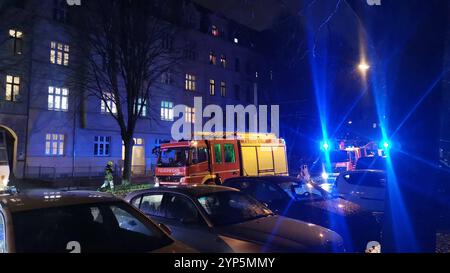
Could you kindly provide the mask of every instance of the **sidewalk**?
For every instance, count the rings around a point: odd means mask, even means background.
[[[16,180],[11,182],[9,186],[15,186],[19,191],[32,190],[42,189],[55,190],[97,190],[104,182],[103,178],[94,178],[90,179],[86,178],[77,178],[75,179],[69,178],[67,179],[45,180],[26,179]],[[154,177],[136,177],[132,179],[132,184],[140,185],[141,184],[154,184]],[[115,185],[121,185],[121,178],[117,177],[113,179]]]

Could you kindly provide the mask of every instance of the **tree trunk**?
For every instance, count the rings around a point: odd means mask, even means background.
[[[124,161],[122,179],[122,183],[123,185],[127,184],[131,182],[132,161],[133,143],[133,138],[131,137],[125,137],[127,138],[123,138],[125,152],[124,150]]]

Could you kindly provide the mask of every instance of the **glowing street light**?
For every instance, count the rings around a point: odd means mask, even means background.
[[[365,62],[363,62],[359,64],[358,67],[358,68],[361,72],[366,73],[370,68],[370,66]]]

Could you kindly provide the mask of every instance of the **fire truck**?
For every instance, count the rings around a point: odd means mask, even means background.
[[[336,177],[340,173],[344,171],[350,171],[354,170],[357,162],[360,158],[377,156],[384,157],[384,150],[379,148],[376,142],[370,142],[363,146],[357,147],[353,145],[348,146],[346,141],[339,141],[339,147],[336,149],[326,151],[323,155],[322,161],[322,175],[324,178],[330,176]],[[330,165],[329,168],[326,168],[326,160],[325,155],[327,153]]]
[[[162,144],[158,153],[158,158],[156,170],[156,185],[167,185],[208,184],[220,184],[226,179],[233,177],[246,176],[288,175],[288,168],[285,141],[272,134],[228,133],[201,133],[202,140],[182,141]]]

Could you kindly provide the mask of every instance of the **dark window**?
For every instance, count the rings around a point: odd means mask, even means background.
[[[15,224],[14,229],[16,251],[20,253],[67,253],[71,251],[68,247],[68,242],[77,242],[82,253],[96,252],[100,253],[117,252],[152,252],[174,242],[148,219],[135,211],[128,204],[121,202],[105,203],[69,206],[34,210],[14,213],[12,217]]]
[[[163,49],[165,49],[171,51],[173,48],[173,39],[171,35],[169,34],[165,34],[163,38],[162,39],[162,45]]]
[[[236,84],[235,83],[234,88],[236,100],[240,100],[240,86]]]
[[[225,163],[235,163],[236,161],[234,145],[232,144],[224,144],[224,151],[225,159]]]
[[[111,137],[105,136],[96,136],[94,139],[94,155],[97,156],[110,156],[110,151]]]
[[[166,210],[166,217],[170,219],[175,219],[186,224],[197,224],[201,223],[200,218],[198,211],[193,202],[184,197],[177,195],[169,195],[166,204],[165,202]]]
[[[53,19],[56,21],[64,23],[68,23],[69,21],[68,6],[66,0],[54,0]]]
[[[192,164],[196,164],[209,161],[208,160],[208,152],[207,148],[203,147],[199,148],[192,148],[191,151],[191,162]]]
[[[240,72],[240,61],[237,57],[235,60],[235,70],[236,72]]]
[[[150,195],[146,195],[142,197],[142,200],[139,207],[141,211],[148,215],[153,216],[165,217],[163,210],[162,209],[163,194],[152,194]]]
[[[188,42],[190,43],[187,43],[186,47],[183,52],[184,53],[184,57],[185,59],[195,61],[197,58],[197,54],[196,47],[194,43]]]
[[[214,147],[214,151],[215,163],[220,164],[222,163],[222,156],[221,145],[219,144],[215,144]]]

